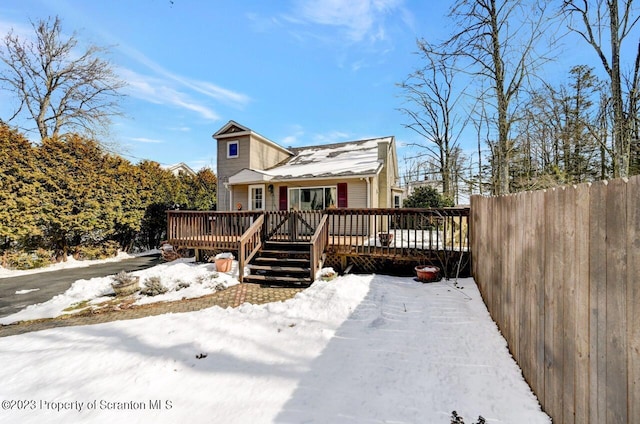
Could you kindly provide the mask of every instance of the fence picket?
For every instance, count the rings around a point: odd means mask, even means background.
[[[472,198],[471,247],[474,257],[473,273],[488,309],[504,335],[527,380],[555,424],[610,424],[640,422],[640,329],[638,318],[640,304],[640,176],[628,180],[617,180],[509,196]]]
[[[640,281],[638,277],[640,273],[640,176],[636,176],[629,179],[627,187],[627,287],[628,355],[628,385],[629,391],[628,400],[629,410],[628,423],[640,423],[640,317]]]

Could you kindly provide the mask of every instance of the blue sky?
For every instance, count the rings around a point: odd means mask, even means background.
[[[397,109],[401,104],[397,85],[417,66],[416,37],[432,33],[429,22],[435,25],[446,12],[446,6],[424,6],[432,2],[391,0],[359,1],[241,1],[151,0],[122,1],[26,0],[3,0],[0,6],[0,33],[5,34],[10,27],[19,34],[31,34],[29,21],[59,15],[65,32],[77,31],[80,41],[111,47],[110,59],[119,74],[129,84],[123,106],[126,117],[115,119],[111,136],[132,162],[144,157],[167,165],[182,161],[195,168],[215,165],[215,142],[210,136],[229,120],[234,120],[285,146],[311,145],[369,137],[395,135],[399,142],[414,138],[402,125],[406,120]]]
[[[445,16],[451,3],[419,0],[284,0],[274,1],[134,0],[89,1],[81,0],[3,0],[0,4],[0,34],[6,34],[11,27],[18,34],[30,35],[32,31],[29,21],[59,15],[65,32],[76,32],[80,42],[112,47],[110,59],[119,75],[128,83],[123,108],[126,117],[115,119],[110,139],[117,142],[124,156],[135,162],[143,158],[166,164],[184,162],[196,169],[206,166],[215,167],[215,142],[210,136],[229,120],[234,120],[285,146],[300,146],[392,135],[396,136],[400,160],[415,153],[402,146],[421,141],[416,134],[402,126],[409,121],[398,109],[402,105],[401,92],[396,85],[420,65],[415,38],[442,39],[450,33]],[[6,114],[7,94],[0,91],[0,117]],[[469,137],[461,145],[473,150],[476,137]]]

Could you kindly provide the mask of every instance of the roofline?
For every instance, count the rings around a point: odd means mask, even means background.
[[[273,141],[254,131],[249,128],[238,123],[232,120],[231,120],[211,136],[215,139],[237,138],[241,136],[252,135],[270,145],[290,155],[294,155],[294,153]],[[222,133],[231,126],[235,126],[244,130],[242,131],[226,134]]]
[[[383,140],[388,141],[390,144],[394,142],[395,136],[384,136],[382,137],[374,137],[363,139],[358,139],[341,142],[328,144],[312,145],[295,147],[291,148],[295,151],[309,149],[327,149],[348,145],[354,143],[364,143],[375,140]],[[389,140],[384,140],[386,139],[391,139]]]
[[[271,184],[276,183],[280,184],[288,182],[313,181],[331,180],[340,179],[356,179],[369,178],[378,176],[381,170],[380,166],[378,170],[375,174],[365,174],[343,175],[313,177],[299,178],[301,177],[281,179],[283,178],[272,177],[273,179],[266,181],[254,181],[257,183],[269,183]],[[253,184],[255,182],[244,182],[242,183],[236,183],[234,184],[230,183],[228,184],[234,186],[239,185],[246,185]]]

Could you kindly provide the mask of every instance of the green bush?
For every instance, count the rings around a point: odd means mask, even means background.
[[[116,256],[118,254],[119,246],[118,242],[111,240],[105,242],[98,245],[81,245],[76,248],[76,253],[74,257],[79,260],[89,260],[104,259]]]
[[[3,259],[4,266],[9,269],[25,270],[39,268],[49,265],[53,262],[53,252],[43,249],[39,249],[29,252],[24,252],[20,251],[14,252],[6,252]]]
[[[141,289],[141,294],[148,296],[154,296],[166,293],[169,290],[161,283],[161,278],[157,276],[149,277],[144,283],[145,287],[142,291]]]

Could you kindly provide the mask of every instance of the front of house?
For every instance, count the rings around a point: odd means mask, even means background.
[[[391,208],[400,206],[402,191],[398,186],[399,178],[394,136],[299,148],[285,148],[244,126],[233,121],[230,121],[212,136],[217,141],[218,211],[257,210],[271,211],[276,210],[321,210],[333,208]]]

